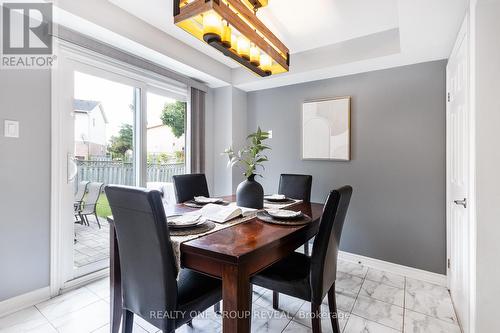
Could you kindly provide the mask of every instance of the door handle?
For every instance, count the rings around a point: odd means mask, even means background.
[[[467,208],[467,199],[465,198],[462,200],[454,200],[454,203],[457,205],[461,205],[465,208]]]
[[[69,153],[67,155],[67,182],[68,184],[74,181],[78,173],[78,167],[75,161],[73,154]],[[73,170],[70,174],[70,164],[73,168]]]

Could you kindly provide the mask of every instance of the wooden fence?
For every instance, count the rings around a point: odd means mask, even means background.
[[[116,161],[79,161],[76,162],[78,167],[78,182],[83,181],[100,182],[107,184],[134,185],[135,179],[133,163]],[[172,175],[184,174],[185,170],[184,164],[148,164],[147,169],[147,182],[172,182]]]

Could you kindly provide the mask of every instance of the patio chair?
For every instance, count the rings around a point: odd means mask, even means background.
[[[80,212],[82,207],[83,199],[87,190],[87,187],[90,182],[88,181],[82,181],[78,183],[77,191],[74,197],[74,211],[75,219],[76,219],[75,223],[85,223],[81,220],[78,220],[79,216],[79,212]]]
[[[100,230],[101,226],[96,211],[97,203],[103,187],[104,183],[95,182],[91,182],[88,186],[88,192],[84,202],[81,210],[79,213],[80,218],[89,226],[88,215],[94,215]]]

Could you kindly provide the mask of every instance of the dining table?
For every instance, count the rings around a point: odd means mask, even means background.
[[[317,234],[324,205],[319,203],[298,202],[285,209],[303,212],[311,218],[311,222],[301,225],[282,225],[265,222],[256,217],[250,219],[242,223],[225,228],[182,243],[180,247],[180,263],[182,268],[187,268],[222,280],[222,293],[223,305],[221,313],[222,317],[222,327],[224,333],[249,333],[251,329],[251,312],[252,292],[250,278],[279,260],[286,257]],[[122,315],[122,290],[120,264],[120,256],[114,226],[114,220],[108,219],[110,226],[110,299],[111,333],[117,333],[119,329]],[[186,213],[197,209],[181,204],[164,205],[166,216]],[[237,198],[233,195],[222,198],[226,201],[234,202]]]

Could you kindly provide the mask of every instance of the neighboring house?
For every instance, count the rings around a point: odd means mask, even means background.
[[[176,138],[172,132],[171,128],[166,125],[160,124],[147,127],[147,150],[148,154],[172,153],[183,150],[185,146],[185,137],[184,133],[180,138]]]
[[[108,123],[102,104],[98,101],[74,99],[75,129],[75,157],[81,159],[88,159],[92,156],[102,156],[106,155],[106,146],[107,142],[106,137],[106,126]]]

